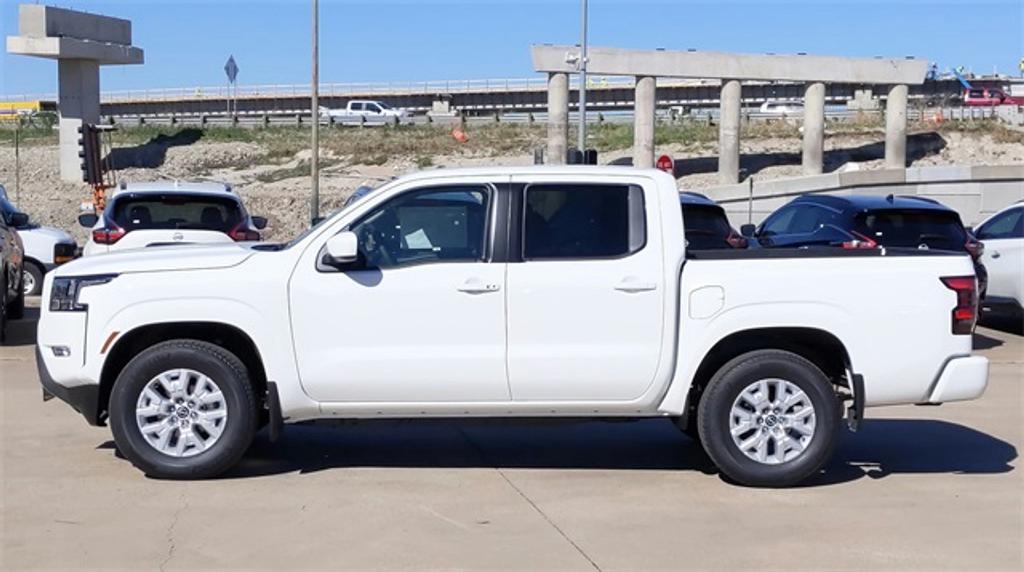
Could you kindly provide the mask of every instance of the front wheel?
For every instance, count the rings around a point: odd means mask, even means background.
[[[216,476],[236,464],[252,442],[258,423],[256,398],[245,365],[235,356],[217,345],[194,340],[173,340],[150,347],[131,360],[117,378],[110,399],[110,421],[117,448],[137,467],[152,477],[178,479],[198,479]]]
[[[752,486],[779,487],[793,485],[820,471],[832,456],[840,421],[839,400],[829,380],[819,368],[801,356],[780,350],[758,350],[734,358],[719,370],[711,380],[699,404],[698,423],[702,442],[712,460],[727,477],[741,484]]]
[[[43,286],[44,272],[42,268],[33,263],[26,262],[24,269],[23,282],[23,291],[24,295],[35,296],[40,294]]]

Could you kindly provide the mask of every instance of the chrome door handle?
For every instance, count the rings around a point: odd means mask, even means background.
[[[461,292],[475,294],[495,292],[500,290],[500,285],[495,283],[485,283],[476,279],[469,279],[456,288]]]
[[[655,283],[649,282],[644,282],[629,280],[624,280],[615,286],[615,290],[621,291],[629,293],[633,293],[656,290],[657,286]]]

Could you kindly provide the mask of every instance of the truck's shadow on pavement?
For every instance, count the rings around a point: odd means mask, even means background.
[[[557,425],[508,421],[464,422],[436,421],[372,422],[342,426],[304,425],[286,427],[281,441],[273,445],[261,434],[240,465],[223,478],[234,479],[295,472],[306,473],[351,467],[599,469],[606,470],[682,470],[713,474],[718,473],[697,443],[680,434],[667,420],[655,419],[624,423],[589,422]],[[1010,472],[1018,451],[1011,444],[968,427],[944,421],[909,419],[868,419],[855,435],[843,430],[833,459],[824,472],[808,481],[805,486],[821,486],[847,482],[866,477],[876,479],[899,473],[974,474],[994,474]]]

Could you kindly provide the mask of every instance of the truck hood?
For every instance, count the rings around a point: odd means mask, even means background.
[[[59,267],[55,272],[56,276],[73,276],[185,270],[205,270],[231,267],[240,264],[254,254],[251,243],[231,243],[220,245],[195,244],[175,246],[163,246],[124,250],[80,258]]]
[[[18,229],[19,234],[21,234],[24,240],[28,236],[37,237],[43,240],[46,240],[52,243],[75,243],[73,237],[67,232],[57,228],[45,226],[32,226],[24,229]]]

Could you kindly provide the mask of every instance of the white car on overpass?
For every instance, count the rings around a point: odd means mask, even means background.
[[[108,198],[106,207],[101,214],[87,213],[79,216],[79,223],[90,230],[90,235],[83,249],[83,255],[88,256],[133,248],[202,243],[223,243],[261,240],[260,230],[266,226],[266,218],[248,215],[240,198],[229,185],[222,183],[200,182],[185,182],[173,180],[139,183],[126,183],[119,186]]]
[[[983,262],[988,271],[988,287],[982,310],[986,314],[1006,315],[1021,318],[1024,314],[1022,307],[1024,303],[1024,200],[1009,206],[994,214],[979,225],[975,231],[975,237],[984,244]]]
[[[855,427],[867,406],[966,400],[981,396],[987,384],[988,359],[971,354],[977,292],[973,263],[967,253],[912,249],[687,249],[676,180],[662,171],[615,167],[568,166],[426,171],[387,183],[287,244],[239,244],[166,248],[79,259],[47,275],[36,353],[44,392],[74,406],[93,425],[109,421],[119,450],[145,473],[172,479],[216,476],[239,462],[263,423],[274,439],[284,424],[315,420],[450,417],[625,418],[664,417],[698,440],[725,476],[749,485],[786,486],[808,478],[826,466],[836,443],[844,410]]]

